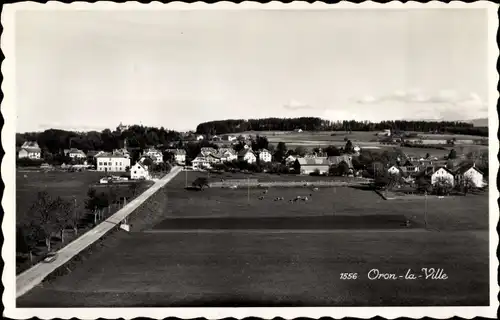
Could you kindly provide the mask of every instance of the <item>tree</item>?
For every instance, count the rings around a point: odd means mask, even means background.
[[[73,227],[77,222],[74,214],[74,210],[69,202],[61,198],[56,198],[56,208],[57,212],[56,219],[56,224],[58,229],[60,233],[61,242],[64,243],[64,231],[68,225]]]
[[[426,153],[425,159],[429,159],[430,158],[430,154],[428,153]]]
[[[432,191],[432,187],[430,181],[423,175],[419,176],[416,181],[417,187],[417,191],[421,193],[428,192],[426,193],[430,193]]]
[[[303,157],[306,153],[306,151],[304,147],[300,146],[299,146],[295,148],[294,153],[299,156]]]
[[[344,148],[345,153],[349,153],[347,154],[353,153],[353,145],[351,141],[349,140],[348,139]]]
[[[324,151],[327,155],[328,157],[335,156],[340,156],[341,154],[338,148],[334,146],[328,146],[328,147],[324,149]]]
[[[444,177],[437,177],[435,181],[433,189],[437,195],[449,195],[449,194],[453,188],[453,186],[451,182],[448,178]]]
[[[203,187],[209,187],[208,179],[204,177],[199,177],[194,181],[192,182],[192,186],[197,188],[201,190],[203,190]]]
[[[51,251],[51,238],[58,229],[59,199],[53,199],[46,191],[42,191],[37,194],[37,198],[30,208],[30,215],[32,218],[31,224],[33,224],[40,227],[48,251]]]
[[[464,194],[465,197],[469,191],[474,188],[474,183],[472,177],[469,175],[463,175],[461,180],[460,181],[460,186]]]
[[[457,158],[457,154],[455,150],[456,149],[452,149],[449,154],[448,157],[448,159],[455,159]]]
[[[345,176],[349,174],[350,170],[349,166],[344,160],[337,165],[335,169],[336,169],[334,175],[339,176]]]
[[[33,263],[33,253],[37,247],[38,241],[44,238],[43,231],[40,226],[32,221],[30,222],[16,227],[16,251],[23,253],[28,253],[31,265]]]
[[[276,152],[275,152],[274,156],[277,162],[282,162],[286,156],[287,150],[286,144],[283,142],[279,142],[276,148]]]

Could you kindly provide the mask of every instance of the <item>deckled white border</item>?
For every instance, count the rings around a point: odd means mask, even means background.
[[[499,121],[496,111],[498,74],[496,70],[496,61],[499,55],[496,39],[498,25],[496,4],[482,1],[473,3],[454,1],[448,4],[434,1],[425,4],[413,2],[408,3],[394,2],[386,4],[367,2],[360,4],[343,3],[332,5],[317,2],[312,4],[302,2],[287,4],[274,1],[267,4],[245,2],[241,4],[223,2],[211,5],[201,2],[190,4],[175,2],[166,5],[156,2],[149,4],[141,4],[137,2],[129,2],[122,4],[107,2],[66,4],[55,2],[44,4],[29,2],[4,5],[1,22],[4,29],[1,38],[1,46],[5,59],[2,65],[4,99],[1,108],[5,123],[2,130],[2,145],[6,153],[2,162],[1,173],[5,187],[2,204],[5,213],[3,218],[2,229],[5,240],[2,249],[2,257],[5,263],[2,278],[5,289],[3,296],[4,316],[17,319],[24,319],[36,316],[42,319],[60,318],[67,319],[74,317],[85,319],[94,319],[100,317],[112,319],[121,318],[129,319],[141,316],[159,319],[170,316],[184,318],[205,317],[209,319],[228,317],[242,318],[252,316],[268,319],[278,316],[290,319],[298,317],[318,318],[324,316],[339,318],[347,316],[363,318],[378,316],[392,319],[402,316],[413,318],[420,318],[425,316],[443,319],[454,316],[470,319],[477,316],[496,318],[498,306],[497,296],[499,289],[497,282],[498,261],[496,257],[496,249],[498,245],[498,235],[495,230],[498,220],[498,208],[496,200],[499,196],[496,180],[499,165],[497,158],[499,144],[496,136]],[[63,308],[59,309],[53,308],[36,309],[32,308],[15,308],[15,169],[15,125],[16,121],[15,80],[15,54],[14,39],[16,10],[73,10],[77,9],[96,10],[245,10],[259,9],[274,10],[287,9],[291,10],[312,9],[423,9],[426,8],[461,8],[465,9],[480,8],[488,9],[489,81],[489,123],[490,203],[490,307],[310,307],[288,308]]]

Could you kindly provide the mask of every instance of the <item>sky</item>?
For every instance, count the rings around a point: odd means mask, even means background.
[[[52,128],[84,130],[115,128],[119,124],[140,124],[178,130],[193,130],[201,122],[226,119],[312,116],[332,120],[371,120],[424,119],[465,120],[487,117],[488,78],[487,65],[487,10],[476,9],[346,10],[305,10],[178,11],[17,11],[16,16],[16,90],[17,132],[36,131]]]

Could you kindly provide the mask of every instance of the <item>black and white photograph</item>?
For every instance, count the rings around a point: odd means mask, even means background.
[[[75,3],[71,4],[23,2],[4,6],[2,13],[3,90],[2,113],[2,179],[5,187],[2,197],[4,316],[18,319],[31,317],[126,318],[202,317],[344,317],[495,317],[498,306],[497,259],[498,233],[498,140],[497,5],[487,2],[443,4],[436,2],[383,4],[233,3],[205,4]]]

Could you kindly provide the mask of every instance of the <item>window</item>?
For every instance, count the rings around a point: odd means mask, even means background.
[[[99,162],[100,167],[102,164],[102,162]]]
[[[137,171],[134,170],[134,174],[137,174]]]

